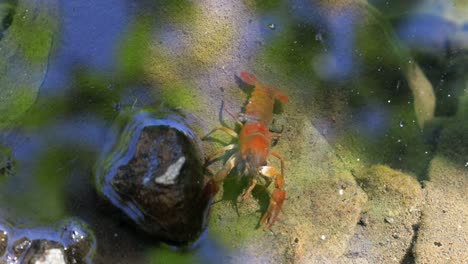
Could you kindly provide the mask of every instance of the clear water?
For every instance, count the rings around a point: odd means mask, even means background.
[[[138,231],[95,193],[93,175],[94,165],[109,136],[108,130],[119,111],[151,106],[182,108],[202,120],[196,130],[201,135],[219,124],[218,114],[222,100],[234,112],[240,112],[248,97],[239,87],[238,73],[245,70],[273,79],[264,82],[283,88],[290,97],[283,114],[276,115],[275,121],[288,125],[305,116],[341,157],[350,170],[375,164],[386,164],[393,168],[407,172],[420,181],[429,180],[428,169],[431,159],[438,153],[467,169],[467,134],[468,4],[459,1],[454,5],[441,1],[416,1],[413,5],[402,1],[370,1],[369,6],[363,2],[331,1],[328,5],[316,1],[278,1],[246,0],[233,3],[206,0],[186,1],[131,1],[119,0],[83,1],[51,0],[26,11],[23,15],[39,14],[41,9],[52,10],[43,26],[52,28],[51,52],[35,61],[33,56],[25,65],[10,59],[0,65],[0,71],[20,84],[25,83],[38,88],[25,91],[37,97],[32,105],[4,124],[0,134],[0,144],[10,150],[14,165],[11,172],[0,175],[0,216],[10,222],[28,226],[44,226],[70,216],[81,218],[95,233],[97,244],[94,263],[215,263],[230,251],[221,238],[206,232],[192,250],[176,250]],[[30,1],[0,1],[0,43],[13,33],[13,26]],[[22,49],[38,49],[36,42],[29,40],[48,41],[39,35],[17,40]],[[422,96],[417,93],[433,93],[435,100]],[[301,138],[292,138],[293,144],[301,144]],[[286,159],[294,159],[294,154],[286,154]],[[8,102],[21,96],[9,97]]]

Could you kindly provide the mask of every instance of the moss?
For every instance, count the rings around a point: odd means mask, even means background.
[[[409,54],[398,41],[398,40],[392,29],[390,22],[383,17],[382,14],[377,11],[369,5],[365,5],[368,12],[364,24],[359,27],[356,33],[354,43],[357,51],[363,60],[365,65],[371,65],[373,68],[377,65],[381,65],[388,68],[401,68],[402,70],[406,70],[405,66],[408,61]]]
[[[265,48],[262,55],[265,56],[266,63],[278,66],[282,71],[286,71],[285,74],[291,76],[304,75],[309,77],[307,78],[314,78],[313,60],[314,60],[315,56],[321,53],[320,44],[321,43],[310,37],[316,35],[317,31],[313,27],[302,24],[296,24],[286,30],[286,32],[273,39],[266,49]]]
[[[30,88],[24,86],[22,87],[16,87],[14,94],[16,96],[6,104],[0,104],[0,110],[3,118],[0,118],[0,127],[6,126],[11,123],[11,121],[15,120],[21,116],[33,103],[36,97],[35,93],[31,92]]]
[[[182,84],[178,83],[173,85],[165,86],[160,89],[161,97],[164,104],[167,104],[167,106],[178,108],[183,108],[189,110],[194,110],[200,107],[198,103],[196,102],[193,90]]]
[[[164,246],[159,248],[149,251],[148,258],[148,263],[152,264],[167,263],[182,264],[186,264],[199,263],[195,257],[193,253],[187,252],[179,252],[172,249],[166,246]]]
[[[34,7],[23,6],[21,10],[19,6],[17,9],[18,11],[15,15],[13,23],[9,29],[9,33],[22,53],[25,59],[33,63],[42,63],[48,56],[53,35],[56,30],[56,26],[53,19],[48,12],[40,11],[36,11]]]
[[[375,165],[362,173],[356,174],[356,179],[369,196],[374,197],[378,197],[384,195],[396,196],[401,198],[407,204],[412,198],[421,194],[421,189],[419,183],[414,178],[399,171],[391,169],[390,167],[382,165]]]
[[[16,3],[16,0],[9,8],[15,9],[9,13],[13,18],[4,26],[9,26],[6,34],[2,35],[0,43],[0,111],[2,114],[0,117],[0,127],[9,126],[29,108],[34,101],[39,88],[46,72],[47,61],[52,43],[52,38],[56,30],[55,18],[55,11],[53,3],[44,4],[28,1]],[[0,21],[1,24],[6,21]]]

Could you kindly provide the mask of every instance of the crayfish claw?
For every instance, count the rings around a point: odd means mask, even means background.
[[[266,226],[264,228],[265,231],[269,230],[269,228],[273,225],[276,220],[281,208],[283,203],[285,199],[285,191],[284,191],[280,189],[275,189],[272,194],[267,210],[261,219],[259,224],[262,225],[266,222],[267,222]]]

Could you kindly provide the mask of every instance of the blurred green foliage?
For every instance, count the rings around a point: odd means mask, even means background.
[[[176,264],[193,264],[200,263],[194,255],[193,252],[181,252],[171,249],[167,246],[163,246],[150,250],[148,256],[148,263],[153,264],[167,263]]]
[[[33,11],[38,7],[28,6],[21,6],[23,7],[18,7],[14,17],[13,22],[8,31],[16,45],[22,53],[25,59],[32,63],[42,63],[48,56],[51,45],[51,40],[56,30],[57,25],[54,17],[51,17],[48,12],[38,12],[34,15]]]
[[[286,29],[284,33],[272,40],[265,49],[263,54],[266,58],[267,63],[278,66],[282,71],[289,76],[306,76],[311,79],[316,79],[317,77],[313,68],[313,59],[323,51],[322,43],[318,41],[313,37],[318,33],[314,27],[310,25],[299,23],[291,23],[290,27]]]
[[[119,44],[117,54],[119,77],[125,80],[135,80],[141,77],[143,73],[145,58],[150,52],[149,48],[151,44],[151,27],[152,29],[151,21],[149,16],[139,16],[132,22],[123,36]]]
[[[193,17],[196,13],[195,7],[194,5],[194,1],[188,0],[159,0],[157,1],[153,1],[155,4],[155,9],[159,11],[158,14],[165,19],[175,22],[185,22]]]
[[[438,151],[442,154],[451,160],[464,165],[468,162],[467,158],[468,156],[468,92],[464,92],[466,93],[460,98],[458,111],[456,116],[449,118],[444,121],[446,123],[442,130],[438,144]]]
[[[275,8],[284,2],[281,0],[243,0],[244,4],[251,9],[258,12],[267,11],[268,11]]]
[[[37,93],[45,75],[47,67],[49,53],[52,46],[52,40],[57,29],[57,23],[56,10],[52,0],[45,4],[37,3],[33,1],[8,1],[0,4],[0,20],[1,24],[0,33],[0,110],[0,127],[10,126],[19,117],[32,105],[36,98]]]
[[[20,176],[11,178],[2,185],[3,196],[0,200],[3,207],[7,206],[14,209],[15,217],[22,219],[27,219],[36,223],[50,223],[58,220],[66,216],[64,183],[68,170],[67,163],[70,157],[67,152],[55,149],[55,150],[44,151],[40,157],[34,164],[34,177],[28,177],[28,179],[19,179]],[[22,184],[16,188],[9,188],[9,181],[14,182],[20,181]],[[21,177],[27,177],[22,174]],[[22,164],[17,165],[22,167]]]

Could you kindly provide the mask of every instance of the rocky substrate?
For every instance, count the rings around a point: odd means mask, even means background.
[[[52,264],[85,263],[92,263],[92,255],[94,254],[96,243],[93,233],[80,221],[76,219],[67,219],[48,227],[21,228],[15,227],[3,220],[0,221],[0,263],[14,263],[37,264],[54,263]]]

